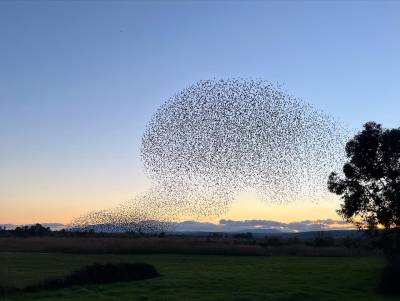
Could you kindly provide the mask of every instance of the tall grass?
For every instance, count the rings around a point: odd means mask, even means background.
[[[11,270],[7,265],[6,263],[0,263],[0,296],[7,296],[9,292],[11,292],[15,287],[16,283],[16,279],[14,274]]]

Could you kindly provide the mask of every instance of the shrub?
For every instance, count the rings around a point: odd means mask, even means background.
[[[46,279],[35,285],[27,287],[25,290],[30,291],[64,288],[76,285],[99,284],[103,284],[126,281],[141,280],[157,277],[160,275],[153,266],[143,263],[130,263],[108,264],[101,264],[97,263],[82,268],[73,272],[64,278],[54,278]]]
[[[266,241],[266,245],[271,246],[279,246],[283,245],[283,241],[280,237],[276,236],[266,236],[265,239]]]
[[[395,295],[400,295],[399,277],[400,271],[400,257],[398,256],[394,256],[396,257],[392,257],[388,260],[387,264],[381,274],[380,277],[378,285],[379,291],[384,294]]]

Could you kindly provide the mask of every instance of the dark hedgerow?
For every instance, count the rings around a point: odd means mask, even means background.
[[[140,280],[148,279],[158,277],[160,275],[153,266],[143,263],[129,263],[107,264],[101,264],[97,263],[82,268],[73,272],[69,275],[63,278],[52,278],[46,279],[33,286],[26,287],[24,291],[31,291],[55,289],[64,288],[76,285],[103,284],[118,282]]]

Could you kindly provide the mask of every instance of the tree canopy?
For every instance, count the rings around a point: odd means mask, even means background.
[[[363,130],[354,136],[346,145],[346,154],[348,159],[343,168],[343,173],[339,175],[336,171],[331,173],[328,180],[328,189],[332,192],[340,195],[344,202],[342,203],[338,213],[347,220],[356,224],[362,227],[374,228],[379,224],[383,225],[386,229],[400,226],[400,128],[394,129],[384,129],[380,124],[373,122],[369,122],[364,125]]]

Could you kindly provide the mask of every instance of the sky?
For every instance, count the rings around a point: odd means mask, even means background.
[[[355,129],[360,129],[365,121],[375,120],[387,127],[399,127],[400,98],[398,86],[400,63],[400,2],[391,1],[111,1],[0,1],[0,223],[65,222],[87,211],[112,207],[143,192],[149,185],[139,155],[140,140],[147,123],[159,106],[175,93],[198,80],[240,77],[267,80],[281,85],[284,89]],[[308,219],[338,218],[335,212],[340,202],[335,198],[328,202],[280,205],[260,203],[248,192],[238,198],[224,218],[237,220],[263,219],[287,222]]]

